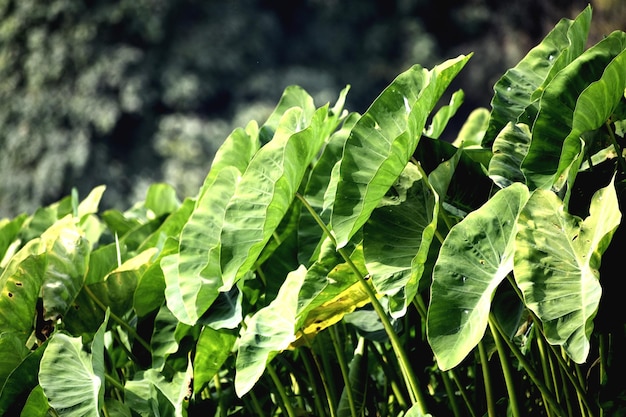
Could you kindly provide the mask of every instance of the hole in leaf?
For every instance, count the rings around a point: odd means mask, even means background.
[[[8,292],[8,297],[11,298],[13,297],[13,294],[10,292]]]
[[[15,281],[15,285],[19,287],[22,287],[23,286],[22,282],[17,281],[16,283]]]

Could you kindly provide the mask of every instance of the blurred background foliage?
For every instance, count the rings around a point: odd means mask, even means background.
[[[263,122],[288,84],[300,84],[315,97],[318,105],[334,101],[342,88],[350,84],[347,109],[362,112],[396,75],[414,63],[429,67],[458,54],[476,53],[453,87],[464,89],[466,98],[458,123],[475,107],[488,107],[493,85],[506,69],[516,64],[562,17],[574,18],[588,3],[581,0],[518,0],[512,3],[493,0],[226,0],[0,0],[0,218],[32,211],[63,196],[76,186],[82,196],[96,185],[107,184],[103,206],[124,209],[143,198],[148,184],[161,180],[173,185],[181,197],[194,195],[208,172],[213,154],[232,129],[254,119]],[[626,3],[622,0],[595,0],[591,44],[615,29],[626,29]]]

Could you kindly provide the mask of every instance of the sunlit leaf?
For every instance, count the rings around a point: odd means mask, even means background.
[[[501,130],[510,122],[532,124],[530,120],[520,120],[520,117],[531,103],[537,99],[536,92],[542,92],[548,82],[552,80],[556,73],[565,67],[583,52],[586,44],[591,18],[591,7],[587,7],[575,20],[562,19],[549,34],[520,61],[515,67],[508,70],[494,86],[494,96],[491,103],[492,111],[488,128],[483,141],[484,145],[490,145]]]
[[[331,216],[331,224],[340,248],[346,245],[350,239],[363,225],[404,168],[415,150],[424,129],[428,116],[439,99],[452,80],[468,61],[469,56],[461,56],[445,62],[429,71],[417,65],[402,73],[387,87],[355,125],[346,143],[339,170],[339,180]]]
[[[428,310],[427,327],[428,339],[440,368],[444,370],[452,368],[461,362],[483,337],[487,325],[491,302],[495,289],[513,268],[514,242],[517,218],[529,197],[529,192],[523,184],[517,183],[499,191],[483,206],[470,214],[462,221],[452,228],[444,241],[434,268],[431,290],[431,302]]]
[[[219,268],[219,234],[223,225],[224,213],[227,205],[235,190],[236,185],[240,177],[240,173],[235,167],[225,167],[219,171],[213,183],[207,187],[207,191],[199,199],[192,214],[183,228],[180,238],[179,252],[163,257],[160,262],[166,285],[165,295],[168,306],[174,315],[182,322],[193,326],[198,319],[210,306],[217,296],[222,285],[221,272]],[[205,271],[206,268],[212,268],[212,271]]]
[[[601,293],[599,270],[602,254],[606,249],[621,219],[614,185],[612,183],[596,193],[592,199],[589,216],[584,221],[565,212],[562,201],[552,192],[540,190],[534,192],[519,218],[519,232],[516,243],[514,274],[527,306],[542,320],[546,337],[550,343],[561,345],[574,361],[581,363],[587,359],[590,346],[589,338],[593,328],[593,319],[598,309]]]
[[[239,340],[236,364],[235,389],[238,396],[243,396],[254,386],[265,370],[267,363],[278,353],[287,348],[295,338],[295,331],[298,295],[306,274],[306,269],[302,267],[288,275],[276,298],[267,306],[254,313],[246,323]]]
[[[51,407],[61,416],[99,416],[100,409],[103,404],[104,382],[104,333],[106,329],[107,322],[105,317],[105,321],[95,335],[89,352],[84,349],[81,337],[75,338],[63,333],[55,333],[50,340],[41,360],[39,375],[39,380]]]
[[[146,198],[144,204],[145,207],[150,210],[158,217],[173,212],[178,209],[181,203],[176,194],[176,190],[171,185],[162,183],[156,183],[150,185],[146,194]]]
[[[307,120],[310,116],[298,108],[290,109],[284,114],[272,140],[257,152],[237,185],[236,190],[226,209],[221,237],[221,255],[220,259],[223,275],[224,285],[227,290],[250,269],[287,212],[311,162],[327,139],[328,123],[338,124],[338,118],[328,114],[328,105],[315,111],[311,120]]]
[[[586,130],[594,129],[602,125],[610,115],[605,113],[615,108],[621,97],[619,93],[624,86],[624,55],[619,57],[626,47],[626,32],[616,31],[586,51],[556,75],[546,87],[541,97],[539,112],[532,128],[532,138],[528,152],[522,164],[522,169],[530,189],[540,188],[547,189],[556,184],[556,189],[560,189],[565,180],[564,172],[581,151],[580,134]],[[605,69],[615,60],[616,64],[606,74]],[[588,109],[590,104],[598,107],[597,111]],[[602,80],[595,87],[587,88],[598,80]],[[580,110],[577,104],[579,99],[583,97]],[[585,111],[590,111],[590,115],[585,115]],[[588,99],[583,98],[589,93]],[[603,120],[596,119],[606,116]],[[589,98],[594,102],[589,104]]]
[[[380,207],[375,210],[363,229],[363,239],[364,255],[368,272],[372,275],[372,282],[378,293],[389,296],[391,314],[395,317],[403,316],[408,305],[416,294],[437,224],[438,206],[438,197],[421,176],[415,165],[409,163],[397,183],[392,186],[393,196],[382,199]]]

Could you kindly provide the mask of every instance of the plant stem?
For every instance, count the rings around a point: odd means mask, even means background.
[[[460,393],[471,416],[474,417],[478,417],[474,409],[471,401],[468,396],[466,391],[461,382],[456,375],[453,368],[445,372],[445,374],[449,375],[451,379],[456,383],[457,389]]]
[[[326,413],[320,398],[321,398],[321,394],[320,394],[311,362],[309,358],[309,352],[313,357],[313,353],[311,351],[310,346],[307,346],[307,349],[301,349],[300,352],[301,358],[305,368],[307,374],[310,381],[313,397],[314,403],[317,410],[317,415],[321,417],[325,415]],[[326,398],[329,398],[328,388],[323,378],[320,376],[325,392]],[[307,345],[309,340],[306,340]],[[315,360],[314,356],[313,358],[314,362]],[[319,371],[319,365],[318,368]]]
[[[151,347],[136,331],[136,330],[118,316],[109,310],[110,318],[121,326],[139,343],[149,352],[152,353]],[[108,307],[101,302],[97,297],[89,288],[86,284],[83,288],[89,297],[97,304],[100,309],[106,313]]]
[[[394,351],[398,359],[399,365],[402,371],[412,402],[422,414],[426,414],[425,398],[419,387],[417,380],[409,363],[408,358],[390,321],[376,294],[366,279],[361,272],[352,261],[346,251],[342,248],[338,248],[338,252],[354,272],[371,302],[374,309],[378,315],[389,338]],[[313,217],[325,234],[331,241],[335,247],[337,247],[336,240],[325,224],[303,196],[296,192],[296,196]]]
[[[496,417],[497,415],[495,407],[495,403],[493,398],[491,382],[488,360],[488,356],[485,349],[482,340],[478,344],[479,352],[483,377],[487,407],[488,413],[486,414],[490,417]]]
[[[506,387],[509,399],[509,408],[511,411],[512,417],[521,417],[519,406],[517,400],[517,396],[515,392],[513,379],[507,353],[504,348],[502,340],[498,332],[490,323],[491,332],[493,336],[500,360],[504,377],[506,383]]]
[[[124,392],[125,389],[123,385],[118,381],[114,378],[107,374],[105,374],[105,381],[114,387],[115,389],[121,391],[119,392]]]
[[[441,374],[441,375],[445,390],[449,399],[449,403],[455,417],[460,417],[461,415],[456,399],[454,390],[452,386],[452,383],[448,374],[445,370]]]
[[[369,351],[376,360],[376,361],[381,367],[394,395],[397,402],[401,409],[405,409],[408,408],[404,393],[403,393],[399,384],[396,369],[391,366],[390,365],[385,355],[378,351],[384,347],[380,344],[370,344],[369,347],[370,347]]]
[[[489,318],[490,322],[500,335],[525,371],[531,380],[543,395],[544,399],[554,410],[559,416],[564,417],[566,414],[552,393],[543,382],[525,356],[520,352],[518,347],[506,336],[506,332],[501,328],[497,320],[493,317],[493,313],[490,313]]]
[[[287,416],[292,417],[296,417],[296,414],[290,402],[283,385],[278,376],[272,364],[268,363],[266,367],[269,375],[272,380],[277,391],[282,401],[284,410]]]
[[[339,345],[339,338],[336,326],[331,326],[329,329],[330,336],[334,347],[337,358],[342,376],[344,380],[344,390],[346,393],[350,409],[351,417],[357,417],[356,407],[355,405],[352,387],[350,382],[349,373],[344,354],[342,346]]]

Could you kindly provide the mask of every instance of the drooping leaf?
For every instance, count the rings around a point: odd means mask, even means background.
[[[378,293],[390,296],[390,310],[393,317],[403,316],[408,305],[416,294],[437,225],[438,207],[438,196],[423,179],[416,166],[409,162],[393,188],[393,196],[384,198],[381,202],[381,206],[375,210],[363,230],[363,247],[367,270],[372,276],[372,282]]]
[[[564,212],[563,203],[553,192],[540,190],[534,192],[520,216],[516,244],[514,272],[517,284],[524,296],[525,304],[541,319],[547,340],[553,344],[562,345],[569,356],[578,363],[585,362],[589,351],[589,338],[593,328],[593,319],[597,311],[601,295],[601,287],[599,273],[601,258],[621,220],[614,183],[597,192],[592,199],[589,216],[584,220]]]
[[[101,282],[92,284],[88,287],[98,299],[111,309],[113,313],[122,316],[131,311],[137,284],[140,278],[153,262],[153,258],[157,252],[157,248],[151,248],[129,259],[105,276]]]
[[[243,396],[254,386],[265,370],[267,363],[278,353],[287,348],[295,338],[296,317],[298,302],[298,295],[306,274],[306,268],[302,267],[288,275],[276,298],[266,307],[259,310],[248,319],[239,339],[236,363],[235,390],[238,396]]]
[[[616,31],[586,51],[556,75],[546,87],[541,97],[539,112],[532,128],[532,139],[526,156],[522,164],[522,169],[530,189],[540,188],[547,189],[555,185],[556,189],[561,189],[566,177],[565,172],[580,152],[581,148],[580,135],[584,130],[592,130],[605,123],[610,113],[601,121],[596,118],[605,115],[608,109],[614,109],[621,98],[620,95],[608,90],[615,89],[621,91],[624,87],[623,63],[624,58],[619,56],[626,47],[626,32]],[[598,109],[601,114],[591,111],[589,119],[584,113],[589,110],[589,101],[584,99],[581,103],[582,108],[577,111],[577,104],[580,97],[590,94],[589,99],[597,102]],[[616,65],[597,86],[587,90],[590,85],[604,77],[605,70],[617,58]]]
[[[463,67],[470,56],[460,56],[437,66],[430,71],[418,66],[413,67],[401,74],[387,87],[355,125],[346,143],[339,169],[339,177],[331,217],[331,223],[339,248],[345,246],[353,235],[360,229],[402,171],[411,157],[417,146],[429,114],[451,81]]]
[[[41,360],[39,375],[39,381],[51,406],[60,416],[99,416],[101,407],[103,403],[104,381],[104,334],[107,324],[108,314],[103,324],[95,335],[89,353],[84,349],[81,337],[75,338],[63,333],[55,333],[50,340]]]
[[[510,122],[531,124],[532,121],[519,119],[531,103],[537,99],[536,92],[542,91],[555,75],[582,53],[585,47],[589,30],[591,18],[591,7],[587,7],[575,20],[562,19],[542,41],[539,45],[533,48],[515,67],[508,70],[494,86],[494,96],[491,103],[492,111],[487,131],[483,140],[483,145],[490,145],[506,124]]]
[[[515,182],[525,182],[525,178],[522,172],[521,167],[522,162],[527,153],[531,138],[531,133],[527,125],[521,123],[517,124],[509,123],[502,130],[495,139],[492,147],[493,151],[493,156],[489,165],[489,176],[499,188],[504,188]]]
[[[440,368],[444,370],[452,368],[462,361],[483,337],[487,324],[493,293],[500,283],[513,269],[514,242],[517,218],[529,197],[528,189],[522,184],[517,183],[499,191],[483,206],[470,214],[452,228],[444,241],[434,268],[427,322],[428,339]]]

